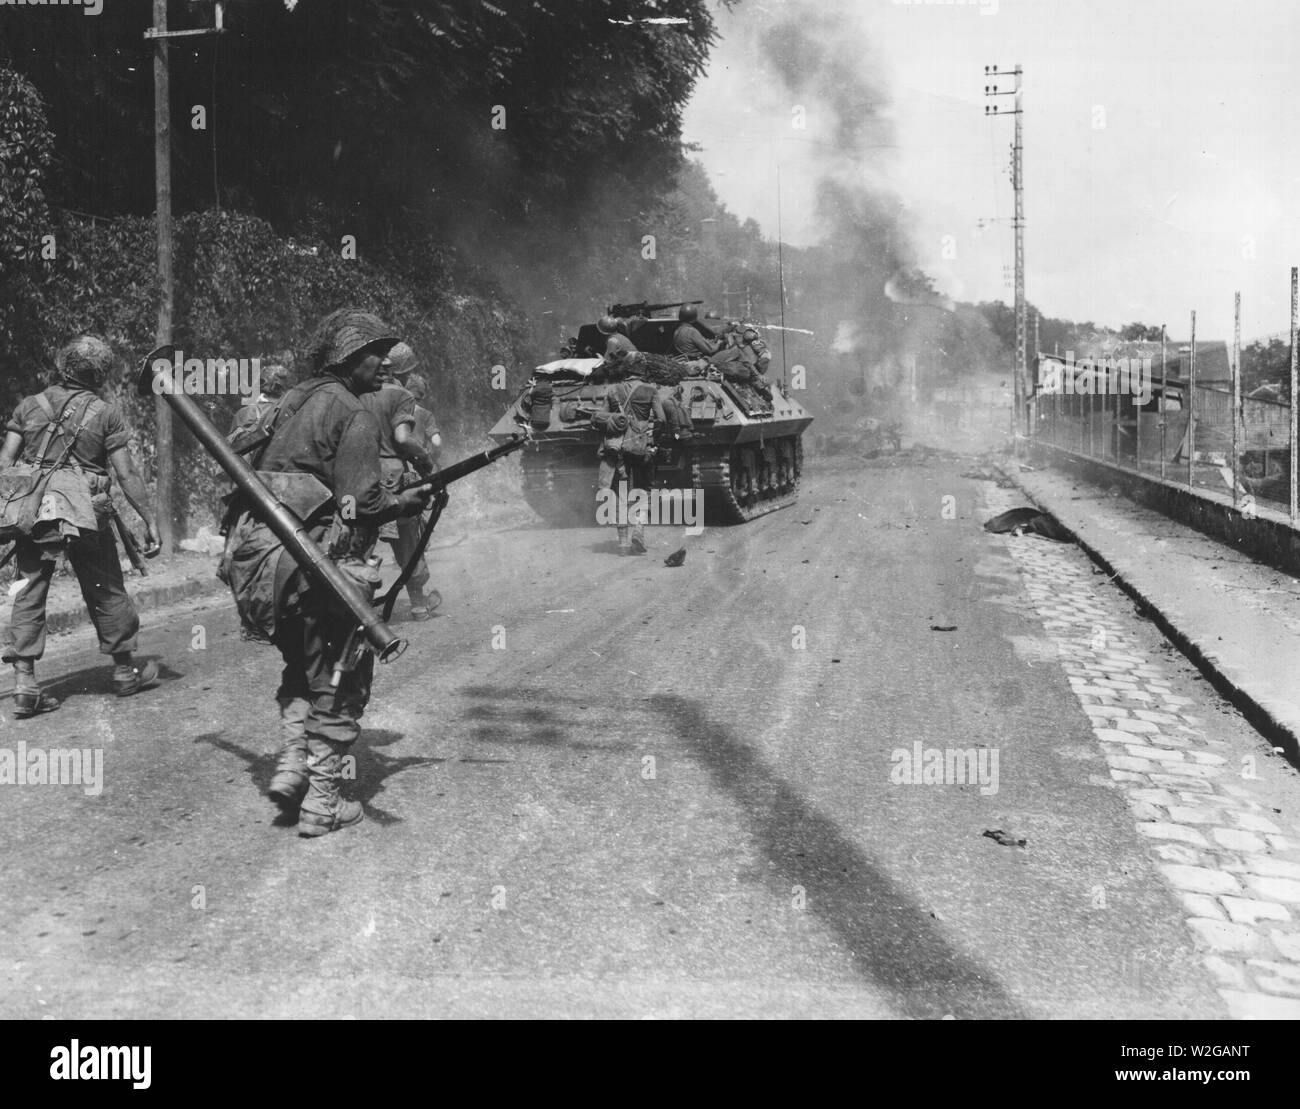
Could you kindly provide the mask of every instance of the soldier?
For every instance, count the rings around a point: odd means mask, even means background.
[[[292,377],[292,372],[285,363],[277,359],[269,362],[262,369],[262,390],[255,402],[248,404],[241,403],[235,415],[227,438],[232,440],[241,432],[257,423],[271,406],[288,390]]]
[[[415,437],[432,461],[436,463],[441,453],[442,445],[442,438],[432,412],[421,404],[427,393],[427,383],[422,375],[413,373],[402,383],[415,400]]]
[[[749,372],[738,378],[771,399],[771,387],[764,376],[773,356],[753,324],[746,323],[737,329],[738,339],[737,343],[744,369]]]
[[[300,836],[316,837],[358,823],[365,816],[359,803],[341,798],[342,761],[360,732],[359,721],[370,696],[373,657],[367,652],[335,677],[354,626],[302,572],[267,526],[238,504],[221,567],[247,629],[279,648],[284,664],[277,700],[281,708],[282,740],[278,763],[268,793],[287,812],[298,810]],[[364,585],[374,585],[361,558],[376,543],[378,527],[396,517],[418,515],[428,502],[427,490],[394,495],[381,484],[379,424],[358,398],[379,388],[379,373],[387,353],[398,340],[374,315],[355,309],[340,309],[324,319],[311,342],[309,377],[283,397],[272,436],[255,463],[261,471],[309,475],[323,486],[324,503],[299,505],[311,538],[339,560]]]
[[[427,394],[427,384],[423,376],[417,373],[409,373],[402,383],[415,400],[415,414],[414,437],[433,463],[437,464],[442,448],[442,438],[431,411],[420,404]],[[428,614],[440,606],[442,599],[438,590],[427,590],[428,572],[423,556],[413,578],[419,577],[420,587],[425,603],[421,612],[413,605],[410,616],[414,620],[429,619]],[[399,519],[396,523],[402,552],[408,552],[397,556],[409,558],[409,553],[414,550],[427,519],[427,514],[417,519]]]
[[[678,308],[679,327],[674,331],[673,342],[674,357],[677,361],[693,365],[700,369],[711,367],[719,368],[740,361],[740,350],[722,339],[707,336],[698,325],[698,311],[689,304]]]
[[[416,399],[394,380],[394,374],[399,368],[408,373],[417,363],[415,353],[406,343],[397,343],[388,354],[381,369],[379,390],[362,395],[361,402],[375,417],[379,426],[382,479],[389,488],[396,488],[409,464],[423,477],[434,470],[432,460],[416,434]],[[379,537],[389,544],[399,568],[405,566],[415,553],[420,533],[419,518],[394,520],[384,525]],[[410,620],[427,621],[431,614],[424,590],[429,578],[427,566],[422,558],[405,586],[410,603]]]
[[[652,465],[648,460],[626,457],[619,446],[628,416],[643,420],[665,421],[665,414],[656,386],[636,379],[628,379],[623,367],[626,363],[615,363],[609,370],[610,380],[616,383],[604,393],[608,410],[590,412],[592,423],[606,433],[599,449],[598,504],[603,498],[603,492],[612,488],[617,478],[622,504],[626,507],[630,490],[650,491]],[[619,554],[644,554],[647,549],[644,532],[645,521],[639,505],[635,507],[631,525],[617,524]]]
[[[3,659],[13,664],[15,675],[15,717],[24,718],[59,708],[59,701],[41,691],[35,676],[35,662],[43,656],[46,640],[46,607],[50,583],[59,553],[65,550],[97,632],[101,652],[114,658],[113,683],[118,696],[130,696],[156,683],[159,669],[152,660],[137,668],[134,662],[139,624],[137,611],[125,588],[112,526],[110,464],[124,495],[145,524],[147,554],[157,553],[160,543],[144,485],[129,451],[127,430],[118,408],[96,396],[117,361],[106,341],[85,334],[68,343],[56,356],[57,383],[19,403],[8,425],[0,457],[0,471],[12,466],[22,451],[23,460],[51,466],[66,449],[75,467],[60,469],[61,479],[74,481],[64,502],[72,518],[49,522],[17,540],[15,552],[18,577],[23,584],[14,597],[11,623],[6,632]]]
[[[618,319],[610,315],[604,315],[598,320],[596,326],[599,333],[607,338],[603,355],[602,370],[615,363],[623,361],[629,354],[637,353],[638,349],[627,334],[627,321]]]

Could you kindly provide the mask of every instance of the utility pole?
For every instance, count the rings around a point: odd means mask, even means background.
[[[168,39],[220,33],[223,26],[223,2],[215,2],[215,27],[182,31],[168,31],[168,0],[153,0],[153,26],[145,32],[145,39],[154,42],[155,114],[155,160],[157,251],[160,294],[155,343],[157,348],[173,342],[174,287],[171,188],[171,144]],[[156,443],[156,506],[161,554],[170,555],[174,550],[174,467],[172,414],[162,395],[155,396]]]
[[[1241,294],[1238,290],[1234,295],[1234,333],[1232,355],[1230,363],[1232,396],[1232,451],[1231,470],[1233,477],[1232,502],[1234,508],[1239,505],[1240,474],[1240,451],[1244,449],[1241,384]]]
[[[167,32],[168,26],[167,0],[153,0],[154,13],[155,151],[157,249],[160,294],[155,343],[157,347],[172,344],[174,298],[170,160],[171,153],[168,54]],[[160,395],[155,397],[156,443],[156,504],[161,552],[166,557],[174,552],[173,439],[171,410]]]
[[[1300,270],[1292,266],[1291,273],[1290,314],[1290,396],[1289,429],[1289,516],[1292,527],[1296,526],[1300,496],[1300,445],[1298,441],[1300,429],[1300,351],[1297,344],[1300,337],[1298,333],[1300,308]]]
[[[986,79],[992,78],[992,83],[985,85],[984,92],[987,97],[1014,96],[1014,107],[1008,110],[995,103],[985,105],[986,116],[1011,114],[1015,116],[1012,171],[1012,179],[1015,202],[1014,212],[1015,252],[1015,306],[1016,344],[1013,392],[1015,397],[1016,415],[1013,424],[1019,436],[1028,417],[1027,329],[1025,287],[1024,240],[1023,138],[1022,123],[1023,112],[1022,66],[1017,64],[1010,70],[1000,69],[995,65],[985,67]],[[1009,90],[999,88],[999,78],[1013,77],[1013,88]]]

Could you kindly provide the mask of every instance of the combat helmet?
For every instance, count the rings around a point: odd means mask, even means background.
[[[100,388],[116,363],[116,356],[107,342],[96,336],[87,334],[76,337],[59,350],[55,358],[55,368],[60,379],[65,383],[78,385],[93,390]]]
[[[343,308],[330,313],[319,324],[311,340],[307,351],[310,368],[316,374],[325,373],[344,365],[360,351],[370,348],[384,355],[401,340],[383,321],[371,313],[355,308]]]

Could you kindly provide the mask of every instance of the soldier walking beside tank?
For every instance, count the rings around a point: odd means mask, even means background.
[[[395,489],[410,466],[422,477],[434,471],[433,462],[416,432],[417,417],[415,397],[395,381],[397,373],[411,373],[418,361],[410,345],[403,342],[395,345],[388,353],[380,372],[381,389],[362,395],[361,402],[375,417],[379,426],[382,479],[388,488]],[[407,518],[388,522],[381,529],[379,537],[390,545],[399,568],[405,566],[415,554],[421,529],[419,518]],[[430,612],[424,590],[429,578],[427,565],[422,557],[405,585],[410,604],[410,619],[417,621],[429,620]]]
[[[268,793],[288,813],[298,810],[300,836],[319,836],[357,823],[365,817],[360,803],[341,797],[343,759],[360,733],[359,722],[370,696],[374,657],[367,651],[349,658],[356,622],[305,575],[272,532],[248,507],[236,500],[221,567],[248,633],[277,646],[284,663],[278,694],[282,724],[280,756]],[[254,460],[257,470],[278,476],[288,504],[295,478],[301,495],[294,507],[316,541],[366,589],[378,583],[368,560],[382,524],[399,517],[418,515],[428,502],[427,490],[395,495],[381,484],[380,427],[359,398],[378,389],[381,365],[398,338],[373,314],[345,308],[325,317],[313,338],[309,355],[310,378],[291,389],[281,401],[270,440]]]
[[[634,457],[625,453],[622,447],[630,419],[664,422],[665,413],[656,387],[648,382],[628,378],[624,368],[628,362],[624,360],[611,364],[607,370],[609,380],[615,384],[605,393],[606,411],[588,410],[593,424],[604,432],[604,438],[598,450],[600,461],[598,475],[598,504],[607,497],[606,490],[618,488],[618,519],[629,522],[617,524],[619,554],[642,554],[646,552],[644,504],[629,505],[631,491],[639,490],[649,494],[653,464],[649,458]]]
[[[32,530],[16,539],[15,557],[20,588],[14,596],[11,623],[6,631],[3,657],[15,670],[15,717],[24,718],[59,708],[58,700],[41,692],[34,669],[46,646],[46,604],[58,555],[65,551],[95,627],[101,652],[114,658],[113,684],[118,696],[129,696],[157,682],[159,668],[153,661],[134,666],[140,618],[126,590],[113,534],[110,465],[125,496],[145,524],[147,554],[157,553],[159,542],[145,487],[129,451],[127,430],[118,408],[95,395],[117,361],[106,341],[82,335],[65,346],[56,356],[57,383],[20,402],[8,424],[0,457],[0,471],[8,470],[20,457],[48,475],[46,502]]]

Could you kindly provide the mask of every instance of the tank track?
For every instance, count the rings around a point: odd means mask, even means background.
[[[803,457],[801,438],[796,435],[767,439],[765,446],[771,448],[777,459],[776,471],[767,463],[759,444],[751,443],[733,447],[700,450],[692,465],[693,486],[704,493],[706,523],[713,525],[743,523],[791,505],[796,502]]]

